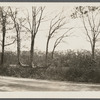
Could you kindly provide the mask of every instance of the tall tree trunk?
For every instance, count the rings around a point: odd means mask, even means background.
[[[20,34],[21,33],[17,32],[17,64],[20,65],[21,65],[20,60]]]
[[[54,52],[56,47],[54,45],[54,48],[53,48],[51,57],[53,61],[54,56]]]
[[[4,50],[5,38],[5,33],[3,31],[3,38],[2,43],[2,47],[1,60],[1,65],[5,64],[4,63]]]
[[[2,43],[2,47],[1,60],[1,65],[5,64],[4,63],[4,53],[5,41],[6,28],[5,26],[6,20],[6,16],[3,16],[2,14],[2,20],[3,18],[2,25],[2,37],[3,35]]]
[[[48,37],[46,46],[46,50],[45,61],[46,64],[45,67],[48,67],[48,50],[49,42],[50,38]]]
[[[92,51],[92,58],[94,61],[95,57],[95,41],[96,43],[95,38],[94,36],[93,40]]]
[[[31,39],[31,44],[30,57],[30,66],[33,67],[34,67],[34,43],[35,41],[34,40],[35,38],[32,34]]]
[[[31,44],[30,57],[30,66],[34,68],[35,67],[34,64],[34,46],[36,33],[36,7],[32,7],[32,16],[33,16],[32,20],[32,24],[31,37]]]

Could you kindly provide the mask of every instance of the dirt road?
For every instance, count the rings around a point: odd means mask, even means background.
[[[32,79],[20,78],[16,78],[8,77],[0,76],[0,92],[6,91],[9,92],[14,92],[14,91],[18,92],[23,91],[100,91],[100,85],[98,84],[86,84],[67,82],[51,81],[42,80]]]

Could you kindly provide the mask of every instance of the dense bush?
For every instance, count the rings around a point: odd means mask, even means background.
[[[74,67],[70,68],[68,71],[67,69],[66,76],[67,80],[70,81],[84,82],[90,82],[99,83],[100,81],[100,69],[96,67],[97,68],[93,68],[87,67],[89,68],[83,67],[84,68],[77,67]]]
[[[100,63],[99,58],[100,60],[100,54],[99,56],[97,52],[97,55],[96,53],[95,60],[92,60],[91,58],[91,54],[88,52],[77,52],[77,57],[76,57],[74,62],[72,62],[70,68],[67,70],[66,75],[67,80],[71,81],[84,82],[90,82],[99,83],[100,82],[99,78],[100,80]]]
[[[4,58],[5,63],[3,67],[1,65],[0,68],[0,75],[11,76],[27,78],[35,78],[42,79],[55,80],[68,81],[85,82],[89,82],[100,83],[100,52],[98,50],[96,51],[95,60],[92,60],[91,57],[91,53],[88,51],[78,51],[76,52],[69,50],[65,52],[55,52],[54,57],[54,59],[51,59],[51,53],[49,53],[49,60],[48,60],[51,64],[47,69],[39,68],[34,69],[29,67],[25,68],[20,66],[8,66],[11,64],[16,64],[17,58],[15,53],[11,52],[6,52],[5,55],[5,60]],[[45,64],[45,54],[46,53],[38,51],[40,52],[35,52],[34,59],[35,57],[34,61],[35,65],[40,66],[38,67],[43,67]],[[21,53],[21,62],[25,64],[29,64],[29,52],[25,51]]]

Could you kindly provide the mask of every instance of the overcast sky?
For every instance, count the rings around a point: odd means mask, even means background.
[[[83,4],[81,4],[61,3],[62,4],[58,3],[39,3],[35,4],[29,3],[31,4],[27,3],[23,3],[21,4],[15,3],[2,3],[4,4],[0,4],[5,6],[7,5],[8,7],[8,5],[20,8],[23,10],[24,14],[22,13],[19,15],[23,17],[25,13],[24,10],[27,9],[28,9],[28,10],[31,16],[31,7],[35,5],[36,6],[41,6],[41,5],[46,7],[44,11],[43,16],[46,16],[46,20],[47,19],[53,18],[57,13],[62,11],[62,8],[64,12],[64,16],[66,16],[67,21],[68,25],[67,23],[65,27],[66,28],[70,27],[68,28],[74,27],[72,31],[71,29],[71,36],[64,39],[65,43],[63,43],[59,44],[59,45],[56,49],[57,51],[61,50],[59,51],[64,51],[68,49],[77,50],[85,49],[86,50],[90,50],[90,44],[91,43],[87,42],[86,37],[84,34],[84,30],[83,25],[80,19],[72,19],[71,20],[70,15],[72,12],[74,7],[78,5],[78,6]],[[36,37],[35,45],[35,49],[42,50],[40,51],[45,51],[47,38],[48,32],[49,30],[50,20],[47,20],[49,21],[42,22],[38,33]],[[30,48],[30,39],[24,39],[26,37],[30,36],[30,34],[29,33],[25,34],[23,34],[25,33],[21,34],[21,38],[23,38],[22,41],[21,46],[22,46],[22,50],[29,50]],[[54,38],[52,38],[50,42],[49,51],[51,51],[53,49],[53,45],[55,41],[55,39],[66,31],[67,29],[65,30],[61,30],[56,34]],[[15,51],[16,49],[16,45],[14,45],[16,44],[12,45],[6,48],[6,50],[10,50]],[[98,49],[100,46],[99,46],[100,44],[98,44]],[[90,5],[89,3],[88,5]],[[96,3],[95,5],[97,5]],[[0,48],[1,50],[1,46]]]

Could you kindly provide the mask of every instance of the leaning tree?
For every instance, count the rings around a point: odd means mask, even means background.
[[[48,61],[48,50],[50,41],[54,36],[57,32],[58,34],[58,31],[60,31],[66,23],[66,18],[67,17],[63,16],[63,11],[61,11],[61,12],[54,16],[50,21],[50,25],[48,34],[47,38],[46,47],[45,62],[45,67],[48,67],[49,66]],[[53,53],[57,45],[55,43],[56,46],[54,48]]]
[[[51,55],[52,60],[54,58],[54,54],[55,50],[60,43],[65,42],[64,40],[65,38],[70,36],[71,35],[70,32],[73,28],[68,28],[70,29],[66,29],[68,30],[62,34],[60,35],[62,36],[60,36],[55,40],[53,48]]]

